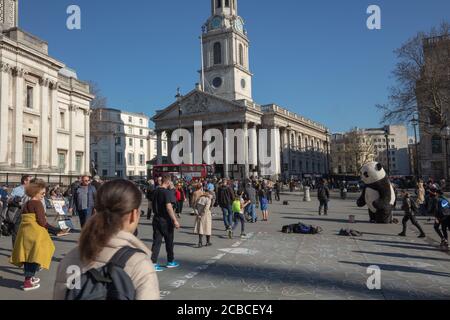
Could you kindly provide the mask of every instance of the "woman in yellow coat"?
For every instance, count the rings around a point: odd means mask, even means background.
[[[46,192],[46,184],[41,180],[37,180],[28,185],[25,191],[30,200],[23,205],[22,212],[22,221],[16,239],[12,255],[10,261],[13,265],[24,268],[25,280],[23,287],[23,291],[30,291],[40,288],[40,280],[34,276],[40,268],[49,270],[55,247],[49,235],[48,230],[49,226],[46,219],[44,207],[42,201]]]

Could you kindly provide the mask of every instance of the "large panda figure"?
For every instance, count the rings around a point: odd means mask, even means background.
[[[367,205],[369,209],[370,220],[375,223],[386,224],[392,223],[392,212],[396,201],[396,197],[394,189],[382,165],[376,162],[369,162],[362,167],[361,172],[361,178],[365,185],[363,192],[357,203],[358,207],[363,207]]]

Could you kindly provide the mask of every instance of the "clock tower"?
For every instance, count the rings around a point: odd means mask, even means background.
[[[244,99],[252,101],[252,76],[249,65],[249,42],[242,18],[237,15],[237,0],[211,0],[211,16],[204,25],[202,38],[205,91],[230,100],[240,100]]]

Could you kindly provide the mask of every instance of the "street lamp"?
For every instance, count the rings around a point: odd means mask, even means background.
[[[419,181],[420,175],[418,153],[418,144],[417,131],[417,127],[419,123],[419,121],[416,117],[416,115],[414,115],[412,121],[411,119],[411,124],[412,124],[414,129],[415,143],[415,162],[414,160],[415,169],[416,181]]]
[[[386,127],[385,130],[386,145],[387,149],[386,151],[387,157],[387,170],[388,178],[390,175],[390,158],[389,137],[389,127]]]
[[[441,129],[441,133],[444,138],[445,142],[445,179],[447,183],[449,177],[448,162],[448,141],[450,137],[450,127],[447,125],[446,125]]]

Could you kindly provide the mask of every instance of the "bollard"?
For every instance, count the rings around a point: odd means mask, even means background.
[[[305,187],[304,190],[304,202],[311,202],[310,191],[310,187]]]

